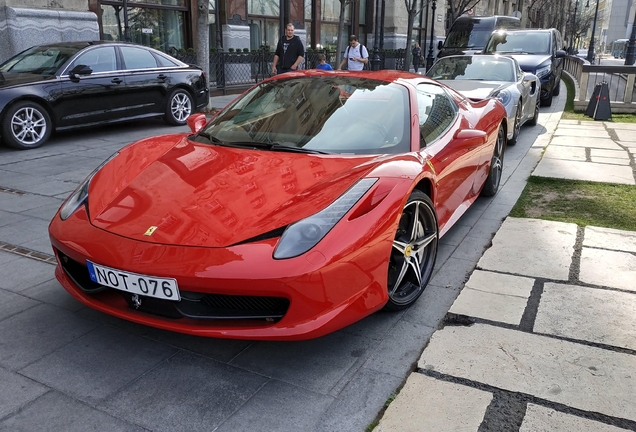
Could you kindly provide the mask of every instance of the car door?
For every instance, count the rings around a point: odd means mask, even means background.
[[[478,141],[455,140],[454,135],[461,128],[467,129],[470,125],[458,114],[459,108],[455,101],[440,87],[430,83],[422,83],[417,86],[418,114],[420,126],[420,145],[429,156],[437,177],[437,183],[435,203],[438,210],[438,216],[440,227],[444,225],[456,215],[463,213],[462,204],[471,196],[476,173],[480,162],[480,146]]]
[[[119,70],[115,46],[95,46],[81,52],[66,69],[61,76],[60,92],[53,102],[57,128],[62,128],[111,121],[118,118],[124,114],[125,104],[125,84],[123,71]],[[81,65],[88,66],[82,75],[69,73],[75,68]]]
[[[167,94],[171,79],[169,69],[160,67],[156,58],[151,51],[143,48],[130,46],[121,46],[120,50],[125,70],[125,77],[128,96],[128,117],[144,116],[151,114],[164,114]]]

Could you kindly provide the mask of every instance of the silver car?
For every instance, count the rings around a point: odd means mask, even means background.
[[[427,71],[426,75],[447,85],[472,100],[478,100],[495,97],[499,99],[507,110],[507,133],[508,145],[515,145],[518,138],[521,126],[527,122],[531,125],[536,125],[538,120],[539,108],[540,81],[535,75],[523,72],[514,58],[497,55],[469,55],[464,56],[449,56],[440,59]]]

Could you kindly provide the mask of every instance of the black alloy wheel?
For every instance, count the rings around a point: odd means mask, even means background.
[[[4,143],[9,146],[20,150],[31,149],[39,147],[47,141],[51,134],[53,126],[49,114],[42,106],[37,103],[29,101],[22,101],[14,104],[9,107],[2,121],[2,138]]]
[[[189,92],[183,89],[175,89],[169,95],[166,109],[165,118],[166,122],[172,125],[178,126],[186,124],[186,119],[194,112],[193,105],[193,100]]]
[[[419,190],[414,190],[410,196],[402,212],[394,240],[389,261],[388,278],[388,301],[384,308],[385,310],[396,311],[404,309],[412,305],[419,297],[426,287],[431,277],[435,263],[438,246],[438,226],[436,214],[433,204],[429,197]]]
[[[513,134],[512,138],[508,141],[508,145],[516,145],[520,132],[521,127],[522,105],[522,101],[519,99],[518,103],[514,121],[513,130]]]
[[[506,135],[503,125],[500,125],[495,146],[492,157],[488,176],[481,192],[481,196],[490,197],[495,195],[499,187],[503,169],[503,163],[505,148]]]

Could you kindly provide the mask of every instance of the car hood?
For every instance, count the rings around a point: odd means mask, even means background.
[[[33,83],[46,80],[51,80],[57,78],[53,75],[44,75],[25,73],[0,73],[0,88],[10,87],[13,86]]]
[[[167,139],[150,139],[127,148],[95,175],[90,183],[89,196],[89,212],[92,225],[123,237],[155,243],[188,246],[223,247],[239,243],[284,227],[322,210],[382,161],[382,157],[348,157],[239,149],[199,144],[182,137],[166,149]],[[147,157],[151,153],[160,154],[152,158]],[[151,227],[156,227],[149,236]]]
[[[537,68],[542,64],[551,58],[551,56],[547,54],[522,54],[518,55],[511,55],[510,57],[514,58],[518,62],[520,67],[523,71],[528,72],[534,73]]]
[[[492,81],[464,80],[441,80],[442,83],[452,88],[470,99],[476,100],[485,99],[492,96],[496,91],[504,88],[510,85],[510,82]]]

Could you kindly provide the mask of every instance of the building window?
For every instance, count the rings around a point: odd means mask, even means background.
[[[172,50],[185,48],[184,20],[186,12],[181,10],[152,8],[148,7],[133,7],[128,7],[128,24],[131,36],[131,42],[155,48],[165,52]],[[102,27],[104,40],[124,41],[124,22],[122,4],[102,4]],[[176,0],[169,3],[183,3],[183,0]],[[165,4],[169,0],[156,0],[161,1]]]

